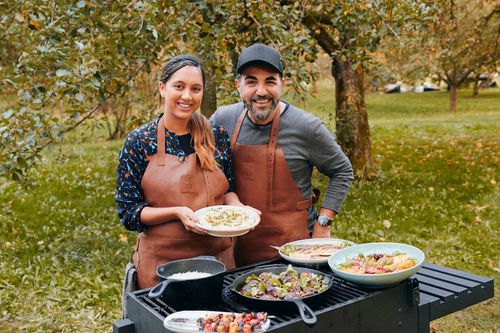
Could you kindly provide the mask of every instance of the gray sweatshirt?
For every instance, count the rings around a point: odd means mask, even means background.
[[[345,198],[354,178],[351,163],[326,127],[319,118],[292,105],[288,104],[281,116],[277,144],[283,149],[286,161],[297,187],[306,199],[312,196],[312,172],[314,166],[322,173],[330,178],[321,207],[338,212]],[[247,115],[243,123],[236,143],[247,145],[259,145],[268,143],[272,124],[260,125],[254,125]],[[231,137],[237,121],[243,109],[243,102],[221,107],[212,115],[211,120],[225,128]],[[312,227],[316,211],[314,208],[309,210],[309,226]]]

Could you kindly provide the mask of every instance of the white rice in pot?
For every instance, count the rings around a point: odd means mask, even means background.
[[[184,280],[200,279],[203,278],[208,277],[212,275],[211,273],[202,272],[194,271],[186,271],[188,272],[184,272],[176,273],[170,276],[168,276],[169,279]]]

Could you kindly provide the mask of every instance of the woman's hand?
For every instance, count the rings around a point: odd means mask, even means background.
[[[179,219],[183,224],[187,231],[191,231],[195,233],[204,235],[208,233],[196,224],[198,220],[198,218],[190,208],[186,207],[176,207],[176,214]]]

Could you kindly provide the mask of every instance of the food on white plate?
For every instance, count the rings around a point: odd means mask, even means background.
[[[237,228],[250,226],[256,223],[254,216],[251,215],[251,213],[246,211],[246,209],[237,207],[229,206],[215,206],[211,207],[207,207],[204,212],[203,216],[199,219],[198,223],[209,227],[222,228]]]
[[[416,261],[409,257],[407,253],[401,253],[397,251],[392,254],[377,253],[366,255],[360,253],[355,257],[340,265],[340,271],[356,274],[381,274],[397,272],[410,268],[416,265]]]
[[[211,276],[212,274],[210,273],[194,271],[188,271],[186,272],[181,272],[173,274],[167,277],[170,279],[181,280],[186,280],[199,279]]]
[[[320,293],[328,288],[329,282],[328,278],[320,275],[309,272],[304,272],[298,273],[290,264],[286,271],[281,272],[279,275],[269,272],[262,272],[257,276],[253,274],[247,277],[243,286],[239,291],[242,295],[265,300],[289,300],[300,299]]]
[[[208,314],[203,317],[198,319],[197,322],[198,330],[205,332],[238,332],[247,333],[263,331],[263,325],[268,321],[268,316],[266,312],[252,312],[250,313],[223,313],[215,314],[217,313]]]
[[[285,244],[279,248],[280,252],[287,256],[294,258],[305,259],[320,259],[331,256],[335,252],[341,249],[351,246],[351,244],[344,242],[338,242],[334,243],[328,243],[306,244]]]

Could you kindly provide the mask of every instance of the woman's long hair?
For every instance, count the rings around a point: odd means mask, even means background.
[[[192,137],[191,142],[194,148],[196,154],[200,162],[201,168],[207,170],[216,170],[218,166],[214,158],[215,146],[215,139],[208,119],[204,116],[194,111],[189,119],[188,128]],[[205,75],[200,60],[193,55],[183,54],[174,57],[164,66],[161,73],[160,82],[166,84],[173,74],[185,66],[190,66],[198,68],[202,72],[203,86],[205,83]]]

